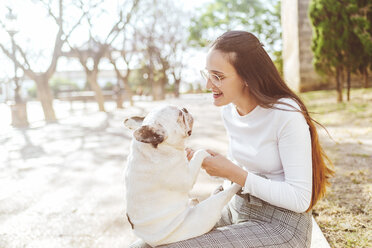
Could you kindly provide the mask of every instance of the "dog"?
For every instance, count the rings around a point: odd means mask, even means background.
[[[125,172],[127,218],[135,234],[152,247],[188,239],[201,235],[211,230],[221,217],[222,209],[241,188],[238,184],[233,184],[226,189],[212,195],[204,201],[198,203],[189,198],[189,193],[193,187],[203,161],[210,154],[204,150],[197,150],[188,162],[185,149],[185,140],[192,134],[193,117],[186,109],[168,105],[153,110],[145,117],[132,117],[124,121],[125,126],[134,131]]]

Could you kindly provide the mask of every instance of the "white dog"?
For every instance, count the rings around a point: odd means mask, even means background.
[[[166,106],[150,112],[145,118],[135,117],[123,121],[128,128],[135,129],[128,158],[125,176],[126,188],[127,217],[132,226],[134,233],[149,245],[154,246],[171,243],[195,237],[210,231],[221,217],[222,209],[240,189],[239,185],[233,184],[227,189],[215,194],[198,204],[189,199],[189,194],[195,182],[204,158],[211,155],[204,150],[197,150],[189,163],[185,151],[185,139],[191,135],[193,123],[192,115],[184,108],[181,110],[174,106]]]

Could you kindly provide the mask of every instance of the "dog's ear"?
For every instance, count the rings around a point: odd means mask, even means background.
[[[136,116],[132,117],[131,117],[124,120],[124,125],[128,128],[132,130],[134,130],[140,127],[141,126],[143,121],[145,117],[141,117]]]
[[[159,124],[155,124],[157,125],[146,125],[142,126],[135,131],[134,134],[135,139],[141,142],[148,143],[152,144],[154,148],[157,148],[158,144],[162,143],[167,137],[167,134],[165,129]]]

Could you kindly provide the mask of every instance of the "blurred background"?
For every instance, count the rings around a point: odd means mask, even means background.
[[[54,105],[62,101],[96,101],[99,111],[105,111],[105,101],[115,101],[118,108],[123,108],[127,101],[132,105],[136,99],[162,100],[168,97],[179,97],[180,93],[200,93],[205,90],[199,72],[204,66],[204,55],[208,48],[208,44],[225,31],[235,29],[247,30],[258,36],[288,83],[297,91],[305,91],[337,88],[338,101],[343,101],[342,88],[360,87],[369,88],[372,50],[371,39],[371,9],[369,1],[342,1],[335,6],[325,1],[313,1],[309,7],[309,0],[291,1],[268,0],[264,1],[249,0],[243,1],[210,0],[172,1],[168,0],[106,1],[46,1],[4,1],[0,10],[0,60],[2,65],[0,69],[0,102],[10,107],[4,114],[2,123],[12,123],[16,126],[26,126],[37,118],[27,111],[27,105],[41,105],[44,121],[57,121],[59,112]]]
[[[315,209],[313,214],[332,247],[370,247],[372,234],[370,217],[371,211],[372,181],[370,166],[372,162],[372,2],[367,0],[193,0],[182,1],[161,0],[0,0],[0,247],[44,247],[52,242],[54,247],[124,247],[135,239],[122,215],[125,210],[123,199],[123,172],[131,135],[122,127],[122,120],[133,115],[144,115],[154,106],[167,102],[189,108],[196,118],[195,131],[189,143],[195,147],[215,149],[222,153],[226,152],[227,142],[219,113],[214,107],[199,71],[205,67],[205,56],[211,42],[227,30],[243,30],[251,32],[259,38],[285,80],[303,99],[316,120],[325,125],[331,136],[320,128],[322,143],[335,165],[336,175],[328,195]],[[204,175],[195,194],[204,198],[215,184]]]

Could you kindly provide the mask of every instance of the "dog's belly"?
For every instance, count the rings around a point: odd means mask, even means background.
[[[147,219],[157,215],[157,213],[160,213],[168,211],[171,212],[179,212],[188,207],[189,198],[187,193],[182,193],[174,191],[160,189],[158,188],[154,188],[147,190],[138,190],[138,188],[134,188],[128,187],[126,192],[127,204],[127,213],[134,219]]]
[[[136,235],[148,241],[151,240],[156,241],[173,232],[184,220],[189,210],[189,196],[188,194],[192,187],[192,180],[188,176],[187,165],[181,159],[175,164],[169,163],[161,166],[154,164],[144,162],[141,158],[131,155],[128,160],[125,180],[126,186],[126,211],[134,227],[134,231]]]
[[[168,152],[164,153],[162,158],[159,154],[152,154],[152,157],[142,151],[134,143],[132,151],[128,157],[125,179],[126,187],[127,213],[136,235],[150,244],[156,245],[160,244],[183,225],[187,217],[194,208],[189,205],[189,194],[195,181],[196,174],[191,170],[184,151]],[[204,214],[197,216],[197,221],[192,222],[196,224]],[[199,158],[199,163],[203,162]],[[190,228],[195,230],[195,227]],[[216,210],[211,211],[216,212]]]
[[[138,221],[132,224],[135,226],[133,230],[136,235],[144,240],[149,243],[154,243],[164,239],[176,230],[182,224],[189,213],[189,208],[184,209],[174,209],[174,211],[165,211],[156,215],[154,213],[149,219],[145,219],[142,221]]]
[[[127,213],[134,227],[134,231],[136,235],[149,241],[151,240],[155,241],[160,240],[167,235],[172,232],[183,222],[189,211],[188,198],[188,194],[180,194],[179,192],[159,190],[152,191],[145,194],[139,195],[137,190],[127,190]]]

